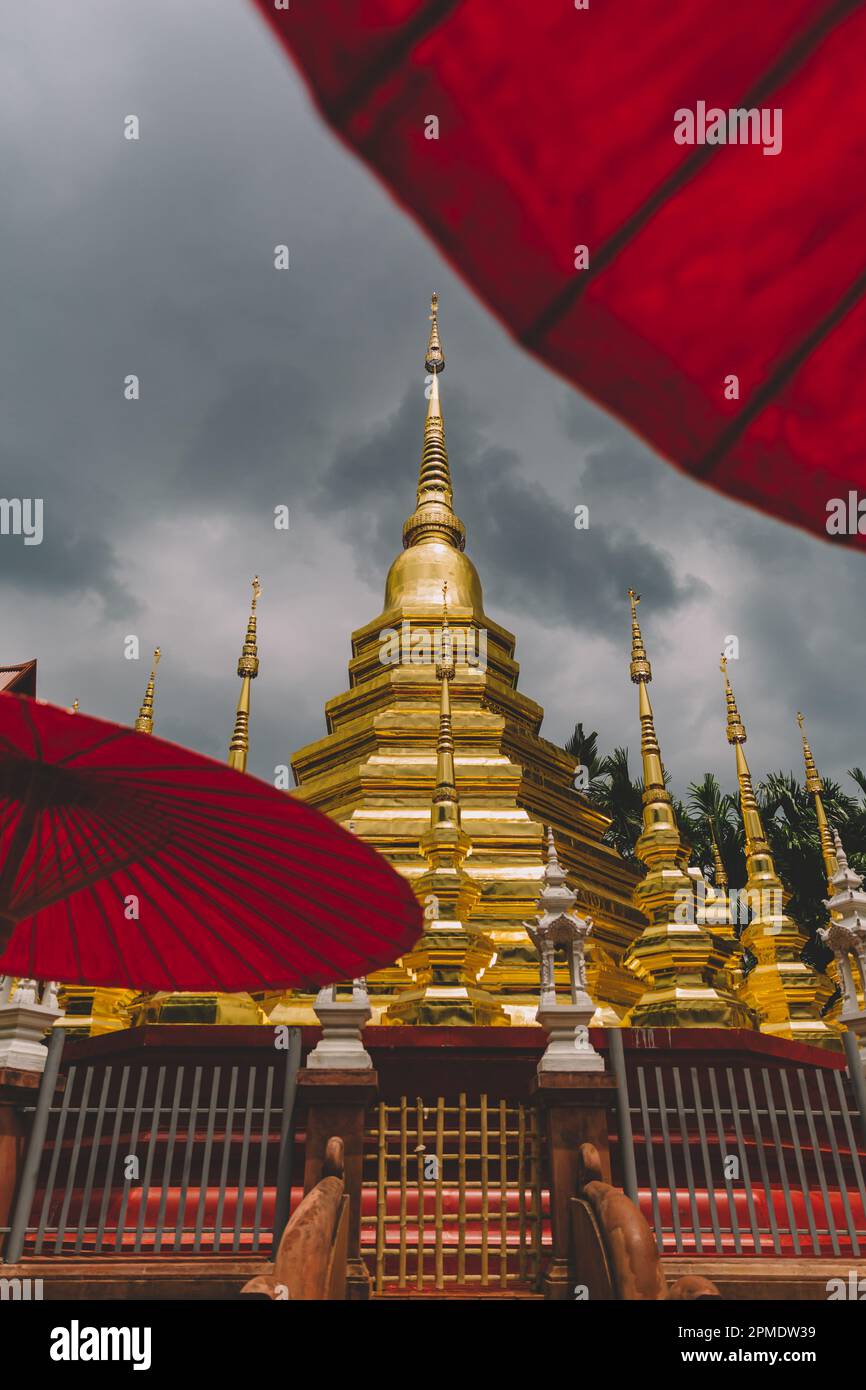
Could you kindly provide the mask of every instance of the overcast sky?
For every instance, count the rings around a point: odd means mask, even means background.
[[[447,369],[441,382],[457,509],[467,526],[467,548],[480,571],[488,615],[517,633],[522,689],[546,707],[544,734],[561,743],[579,719],[599,731],[601,748],[639,745],[635,692],[629,681],[628,584],[642,591],[641,620],[655,675],[652,692],[663,756],[678,790],[710,768],[733,784],[717,655],[728,633],[741,641],[731,677],[748,730],[752,772],[801,766],[795,711],[804,709],[817,762],[827,776],[864,762],[863,558],[760,517],[685,479],[628,432],[525,355],[455,277],[425,236],[321,125],[294,71],[247,0],[209,0],[207,11],[172,0],[57,0],[0,9],[0,168],[3,182],[0,389],[3,497],[44,497],[44,543],[0,536],[3,663],[38,657],[41,696],[129,724],[138,712],[153,645],[161,645],[156,732],[222,758],[231,735],[251,574],[261,574],[260,676],[253,689],[252,769],[264,776],[324,731],[323,703],[346,687],[351,631],[381,612],[385,571],[399,548],[401,520],[413,509],[423,418],[423,360],[430,289],[439,290]],[[274,270],[273,247],[289,244],[290,271]],[[290,531],[274,531],[273,508],[291,507]],[[141,400],[124,400],[124,377],[140,376]],[[576,504],[590,505],[589,531],[573,529]],[[142,660],[124,659],[126,635],[140,637]],[[124,117],[139,116],[140,140],[123,139]]]

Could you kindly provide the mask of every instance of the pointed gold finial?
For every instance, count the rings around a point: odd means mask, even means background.
[[[797,712],[797,719],[801,734],[805,771],[805,790],[813,796],[819,835],[819,841],[826,877],[828,881],[828,893],[832,898],[834,890],[830,881],[838,873],[839,865],[832,835],[823,802],[822,794],[824,785],[817,768],[805,731],[803,713]]]
[[[740,717],[727,672],[727,658],[723,652],[720,657],[720,669],[724,678],[727,714],[727,740],[731,745],[744,743],[748,740],[745,727]]]
[[[73,702],[69,712],[73,714],[78,713],[80,703],[78,699],[75,699]]]
[[[643,642],[636,611],[640,596],[632,589],[628,589],[628,596],[631,606],[631,650],[630,673],[632,682],[639,685],[639,711],[644,788],[643,799],[643,823],[645,832],[663,827],[676,830],[676,823],[672,808],[672,799],[666,787],[659,746],[654,725],[654,718],[647,687],[652,678],[651,668]]]
[[[652,680],[651,666],[644,645],[637,617],[637,605],[640,601],[640,595],[630,588],[627,593],[631,604],[632,624],[632,653],[630,667],[630,676],[633,683]]]
[[[710,828],[714,867],[714,888],[727,891],[729,880],[721,855],[718,843],[715,818],[712,816],[707,817]]]
[[[445,355],[441,345],[438,326],[438,294],[434,291],[431,297],[431,311],[429,317],[431,325],[429,334],[425,359],[425,366],[427,371],[435,375],[444,370],[445,360]]]
[[[246,770],[249,741],[250,684],[257,676],[259,671],[259,660],[257,652],[257,621],[256,614],[257,604],[263,589],[257,575],[252,580],[252,599],[245,640],[236,670],[242,682],[237,708],[234,729],[230,744],[228,760],[229,766],[241,771]]]
[[[153,653],[153,662],[144,697],[134,727],[139,732],[151,734],[153,730],[153,718],[156,668],[160,662],[161,650],[158,646]]]
[[[438,295],[434,293],[431,300],[430,331],[425,358],[425,366],[431,377],[415,511],[405,522],[403,530],[403,546],[407,548],[430,539],[443,540],[462,551],[465,546],[465,527],[453,511],[453,494],[439,389],[439,376],[444,369],[445,356],[440,341],[438,322]]]

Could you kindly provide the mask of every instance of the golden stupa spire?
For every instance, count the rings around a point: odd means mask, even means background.
[[[627,594],[631,605],[631,681],[639,687],[639,709],[644,790],[641,831],[634,854],[647,866],[647,873],[634,890],[634,903],[648,924],[628,950],[625,961],[644,983],[644,991],[626,1018],[629,1026],[752,1026],[751,1012],[732,995],[726,966],[730,948],[707,932],[698,918],[695,889],[700,874],[692,875],[688,869],[689,851],[682,838],[667,786],[647,686],[653,676],[637,618],[638,594],[631,588]]]
[[[432,797],[430,827],[420,838],[420,847],[429,867],[415,883],[415,891],[425,905],[425,931],[414,950],[402,958],[413,984],[397,993],[385,1012],[384,1021],[419,1024],[505,1024],[509,1020],[500,1006],[480,985],[480,978],[496,957],[495,946],[483,932],[467,922],[480,895],[477,887],[463,866],[472,844],[462,827],[454,767],[454,743],[451,719],[449,686],[456,673],[448,618],[446,581],[442,586],[443,613],[439,655],[434,668],[441,687],[435,788]]]
[[[743,980],[742,995],[761,1018],[761,1030],[773,1035],[819,1044],[832,1044],[837,1036],[820,1015],[833,992],[833,983],[829,976],[812,971],[800,958],[807,939],[795,921],[785,911],[783,886],[778,876],[755,797],[751,775],[743,748],[747,736],[727,674],[727,658],[722,654],[720,666],[724,679],[727,716],[727,740],[735,749],[747,868],[746,894],[752,916],[741,937],[742,945],[750,951],[757,962]]]
[[[431,299],[430,330],[425,356],[425,367],[431,377],[415,511],[405,522],[403,530],[403,546],[408,548],[428,539],[445,540],[460,551],[465,544],[465,527],[453,511],[453,493],[439,389],[439,375],[444,370],[445,356],[439,336],[438,317],[438,295],[434,292]]]
[[[715,818],[710,815],[707,819],[710,829],[714,868],[714,887],[721,891],[728,892],[729,880],[721,855],[718,843]]]
[[[631,681],[639,686],[639,714],[641,729],[641,753],[643,768],[643,828],[645,834],[662,827],[675,831],[679,842],[679,833],[672,806],[672,798],[666,788],[663,768],[647,686],[652,679],[651,667],[644,645],[637,617],[637,606],[641,597],[629,588],[628,595],[631,606],[632,643],[630,669]]]
[[[824,784],[818,772],[804,728],[804,716],[799,711],[797,717],[802,739],[805,769],[805,790],[813,795],[819,835],[819,839],[828,885],[828,896],[833,896],[834,891],[831,881],[840,869],[834,843],[823,803],[822,795]]]
[[[134,726],[137,731],[149,734],[153,732],[153,717],[156,668],[160,661],[161,651],[159,647],[153,651],[153,663],[143,700]]]
[[[433,795],[432,824],[436,824],[443,819],[441,808],[449,808],[456,824],[460,824],[459,796],[457,792],[454,768],[454,746],[450,702],[449,684],[454,679],[455,667],[450,629],[448,623],[447,600],[447,581],[442,585],[443,609],[439,657],[435,665],[436,678],[440,683],[440,703],[439,730],[437,744],[437,780]]]
[[[238,663],[237,671],[242,683],[237,709],[233,734],[230,744],[228,760],[229,766],[241,771],[246,771],[249,740],[250,682],[258,676],[259,664],[257,649],[256,608],[262,589],[259,577],[255,576],[252,581],[253,594],[245,641]]]

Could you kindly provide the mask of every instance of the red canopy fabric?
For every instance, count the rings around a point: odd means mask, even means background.
[[[409,886],[382,856],[317,811],[262,781],[158,738],[23,697],[0,693],[0,944],[11,929],[8,947],[0,955],[0,973],[63,981],[147,989],[236,991],[296,987],[310,992],[329,982],[351,979],[392,963],[416,943],[423,929],[420,907]]]
[[[522,343],[624,421],[693,477],[827,538],[828,502],[866,485],[866,85],[862,80],[866,7],[860,0],[703,0],[647,6],[646,0],[592,0],[584,11],[563,0],[292,0],[288,11],[254,0],[301,69],[325,118],[385,182]],[[781,108],[782,150],[766,156],[759,144],[676,144],[675,111],[707,108]],[[588,246],[589,269],[575,270],[575,246]],[[427,117],[438,117],[439,139],[424,138]],[[739,399],[726,399],[726,378],[739,379]],[[835,542],[865,545],[854,533]]]

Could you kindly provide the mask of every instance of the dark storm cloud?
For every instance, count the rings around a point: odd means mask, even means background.
[[[651,598],[656,613],[666,613],[703,587],[698,580],[676,577],[671,556],[623,521],[593,524],[594,509],[605,507],[611,518],[629,511],[620,505],[634,481],[630,467],[596,456],[587,461],[574,495],[590,505],[589,529],[575,529],[574,503],[557,500],[512,449],[490,441],[478,420],[486,414],[461,391],[448,392],[444,405],[457,510],[468,528],[467,548],[480,571],[488,596],[551,627],[564,622],[576,630],[606,635],[621,617],[623,596],[632,585]],[[365,577],[381,574],[393,558],[402,522],[413,508],[424,404],[420,390],[407,393],[398,411],[362,439],[340,447],[311,500],[316,512],[334,517],[356,542]]]
[[[574,718],[554,675],[572,633],[581,633],[581,683],[573,703],[614,742],[635,744],[634,700],[627,673],[627,587],[637,586],[655,670],[658,712],[669,739],[665,757],[684,779],[716,760],[731,771],[721,720],[717,652],[726,632],[742,639],[736,690],[747,710],[755,768],[795,764],[798,746],[790,718],[802,706],[827,775],[864,762],[862,558],[839,552],[715,496],[662,463],[638,440],[519,351],[375,182],[322,128],[295,74],[250,5],[212,0],[204,29],[197,8],[160,0],[137,6],[90,0],[87,6],[0,6],[0,163],[5,170],[3,314],[0,318],[0,495],[45,497],[45,539],[39,548],[0,537],[0,584],[5,610],[3,661],[39,655],[41,693],[126,721],[135,715],[147,671],[121,656],[126,631],[163,646],[157,728],[180,741],[223,757],[238,691],[234,668],[246,618],[250,575],[261,569],[266,587],[260,618],[262,669],[253,698],[253,765],[263,776],[324,730],[323,702],[345,686],[350,632],[378,612],[384,576],[413,503],[423,429],[423,348],[430,289],[439,290],[448,367],[442,389],[456,500],[492,617],[514,619],[527,692],[559,710],[560,732]],[[269,514],[282,501],[291,507],[291,533],[275,535]],[[125,402],[121,382],[130,371],[141,375],[141,400]],[[141,114],[142,140],[122,140],[126,113]],[[290,245],[291,270],[275,272],[272,248]],[[573,529],[576,504],[590,506],[589,531]]]

